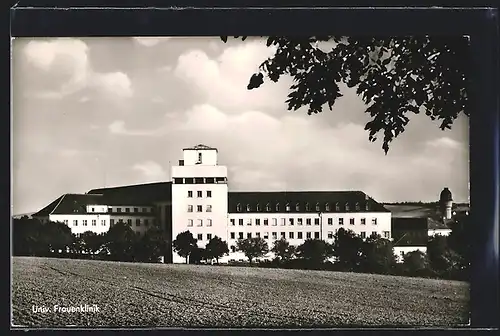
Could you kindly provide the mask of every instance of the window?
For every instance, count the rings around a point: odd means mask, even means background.
[[[197,240],[201,241],[202,239],[203,241],[203,236],[200,232],[200,234],[197,234]]]
[[[366,232],[362,231],[361,233],[360,231],[360,237],[363,239],[367,238],[366,237]]]
[[[273,218],[272,220],[272,224],[273,226],[277,226],[277,218]]]
[[[243,239],[243,232],[239,232],[239,239]]]
[[[305,206],[306,210],[306,211],[310,211],[310,207],[309,203],[306,203],[306,208]]]
[[[209,242],[212,238],[212,235],[213,234],[209,233],[207,235],[207,239]]]
[[[346,203],[345,206],[345,210],[348,211],[350,210],[350,207],[348,203]]]
[[[192,227],[193,225],[193,220],[192,219],[188,219],[188,227]]]
[[[150,209],[148,208],[142,208],[142,211],[145,212],[150,212]]]
[[[373,236],[377,236],[377,232],[376,231],[372,231],[371,235]]]
[[[234,252],[232,253],[236,252],[236,247],[235,246],[231,246],[231,252]]]
[[[238,222],[240,226],[243,226],[243,219],[239,219]]]
[[[95,212],[95,208],[93,206],[91,209],[91,212]]]
[[[302,225],[303,223],[303,219],[302,218],[298,218],[297,221],[297,225]]]
[[[333,232],[332,231],[328,231],[327,236],[328,239],[333,239]]]
[[[295,208],[295,209],[298,213],[300,210],[300,204],[298,203],[296,203]]]
[[[277,237],[277,232],[272,232],[272,239],[275,239],[276,241]]]
[[[269,239],[269,235],[268,232],[264,232],[264,239]]]
[[[149,219],[144,219],[144,225],[147,227],[149,224]]]
[[[335,206],[335,211],[338,211],[336,212],[340,211],[340,207],[339,203],[336,203]]]
[[[141,224],[141,220],[140,219],[136,219],[136,226],[140,226]]]
[[[315,239],[319,239],[319,232],[314,232],[314,237]]]
[[[251,239],[252,237],[252,235],[250,231],[248,234],[247,232],[247,239]]]
[[[202,205],[197,205],[197,212],[202,212]]]
[[[368,211],[370,210],[368,202],[365,204],[365,210]]]
[[[311,218],[307,218],[306,221],[306,225],[311,225]]]
[[[387,239],[391,238],[390,237],[390,232],[388,231],[383,231],[383,237]]]
[[[325,205],[325,211],[329,212],[331,209],[330,210],[330,205],[331,204],[327,203]]]
[[[177,184],[183,184],[183,178],[174,178],[174,183]]]
[[[202,153],[198,153],[198,162],[196,163],[202,163]]]
[[[239,212],[241,212],[241,204],[238,203],[236,207],[236,211]]]
[[[186,211],[190,212],[193,212],[193,205],[188,205],[188,210]]]
[[[134,212],[136,213],[140,211],[139,210],[138,208],[134,208]]]
[[[233,226],[235,226],[235,219],[230,219],[230,224]]]
[[[320,219],[319,218],[315,218],[314,221],[315,225],[319,225],[320,223]]]
[[[87,226],[87,220],[83,220],[83,226]]]
[[[197,222],[197,226],[200,227],[203,225],[203,220],[202,219],[198,219]]]
[[[92,226],[96,226],[96,220],[94,219],[92,219]]]
[[[266,206],[266,211],[269,211],[267,212],[271,211],[271,207],[269,203],[267,203]]]
[[[350,225],[355,225],[355,219],[354,218],[350,218]]]
[[[256,207],[256,211],[258,212],[262,211],[261,210],[260,204],[257,204]]]
[[[186,178],[185,180],[185,184],[192,184],[194,183],[194,179],[192,178]]]
[[[289,225],[292,225],[293,227],[294,223],[294,218],[289,218]]]
[[[333,225],[333,218],[329,218],[327,219],[328,225]]]
[[[249,218],[247,220],[247,226],[251,226],[252,224],[252,220],[253,219]]]
[[[121,212],[121,208],[117,207],[119,208],[116,209],[119,214]]]
[[[377,218],[372,218],[372,225],[377,225]]]
[[[110,226],[113,226],[115,222],[115,220],[114,219],[110,219]]]
[[[319,203],[316,203],[315,209],[318,213],[320,211],[320,207]]]
[[[208,190],[207,191],[207,198],[211,198],[212,196],[212,191]]]
[[[246,211],[249,212],[251,211],[251,207],[250,204],[247,204],[246,207]]]
[[[193,196],[193,191],[188,191],[188,198],[192,198]]]
[[[285,226],[286,224],[286,220],[287,219],[283,218],[281,220],[281,226]]]
[[[355,206],[356,211],[360,211],[360,207],[359,203],[356,203]]]
[[[130,212],[130,208],[126,207],[128,208],[125,208],[125,212],[128,213]]]
[[[275,209],[278,213],[280,210],[280,206],[278,202],[275,207]]]
[[[78,226],[78,220],[73,220],[73,226]]]
[[[255,224],[256,226],[260,226],[260,219],[258,218],[256,219],[255,220]]]
[[[268,226],[268,223],[269,221],[266,217],[263,222],[264,226]]]
[[[366,218],[361,218],[360,222],[362,226],[363,225],[366,225]]]
[[[65,225],[68,225],[68,220],[65,220],[63,221]]]
[[[127,219],[127,223],[130,227],[132,224],[132,219]]]
[[[309,239],[311,239],[311,232],[307,232],[306,234],[306,238]]]
[[[289,239],[294,239],[294,232],[289,232]]]
[[[291,209],[289,203],[287,203],[285,208],[288,213]]]
[[[212,212],[212,205],[207,205],[206,208],[206,212]]]
[[[286,239],[286,232],[281,232],[281,237],[282,239]]]
[[[297,238],[299,239],[303,239],[303,233],[302,232],[298,232],[297,234]]]
[[[345,224],[344,223],[344,222],[343,218],[339,218],[338,220],[338,224],[341,225]]]
[[[197,191],[197,198],[202,198],[202,191]]]
[[[259,238],[260,238],[260,232],[256,232],[256,237]]]
[[[233,239],[235,239],[235,232],[231,232],[230,234],[230,238]]]
[[[207,227],[211,227],[212,225],[212,219],[207,219],[207,224],[206,225]]]

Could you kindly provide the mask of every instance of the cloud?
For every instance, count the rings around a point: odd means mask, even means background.
[[[86,43],[79,39],[73,38],[59,38],[48,41],[38,40],[32,40],[24,47],[24,55],[30,65],[44,73],[45,82],[51,76],[60,81],[60,85],[54,90],[39,89],[35,96],[39,98],[54,99],[61,99],[69,95],[77,92],[85,88],[95,88],[100,92],[106,94],[116,95],[121,98],[126,97],[131,97],[133,92],[132,84],[128,75],[122,72],[101,73],[93,69],[89,60],[89,48]]]
[[[145,137],[153,136],[157,137],[158,136],[164,135],[164,127],[159,128],[150,130],[131,130],[126,128],[124,120],[116,120],[107,126],[110,133],[115,135],[130,136],[147,136]]]
[[[133,37],[134,40],[139,44],[143,46],[150,47],[152,47],[158,45],[158,44],[171,38],[172,37]]]
[[[142,177],[149,181],[154,181],[152,180],[158,181],[162,180],[163,181],[167,179],[168,175],[161,165],[156,162],[152,161],[145,161],[147,162],[138,163],[134,165],[132,169],[137,171],[141,173]]]

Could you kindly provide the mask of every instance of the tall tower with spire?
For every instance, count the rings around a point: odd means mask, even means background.
[[[440,195],[439,205],[440,207],[440,211],[443,218],[448,220],[452,218],[452,211],[453,201],[452,194],[448,187],[445,187],[442,191]]]

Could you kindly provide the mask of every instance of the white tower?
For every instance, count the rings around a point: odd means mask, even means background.
[[[211,237],[217,236],[227,242],[227,219],[228,203],[227,167],[218,165],[217,160],[218,150],[201,144],[190,148],[183,149],[183,158],[178,165],[172,167],[172,240],[175,240],[178,234],[189,230],[198,241],[198,247],[205,247]],[[173,252],[173,263],[184,263],[185,259]]]
[[[452,218],[452,209],[453,201],[451,191],[446,186],[442,191],[440,195],[440,199],[439,201],[441,214],[443,218],[448,220]]]

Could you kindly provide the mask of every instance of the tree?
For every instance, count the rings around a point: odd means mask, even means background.
[[[188,258],[191,253],[197,246],[197,240],[195,239],[190,231],[185,231],[178,234],[176,238],[173,242],[173,247],[175,252],[180,256],[186,258],[186,265],[188,262]]]
[[[417,276],[426,274],[429,268],[429,264],[428,259],[426,253],[421,251],[417,250],[416,251],[412,251],[404,254],[403,259],[403,266],[405,274]]]
[[[418,114],[423,112],[433,120],[439,120],[441,129],[450,129],[454,121],[462,112],[469,117],[467,71],[470,67],[470,46],[468,38],[464,37],[413,36],[395,37],[344,37],[318,36],[300,38],[268,37],[266,45],[275,49],[274,55],[262,62],[257,73],[253,74],[248,85],[249,90],[257,88],[264,82],[264,76],[277,83],[283,75],[289,75],[293,80],[287,100],[288,110],[297,110],[306,106],[309,114],[322,112],[326,104],[330,109],[341,95],[339,84],[344,82],[350,89],[354,87],[367,106],[366,112],[372,119],[365,125],[365,130],[369,131],[369,141],[376,141],[378,132],[383,132],[383,149],[387,155],[390,142],[403,132],[410,120],[407,114],[411,113]],[[331,42],[330,50],[323,51],[320,44],[325,42]],[[227,37],[223,36],[222,40],[227,43]]]
[[[334,234],[334,241],[332,245],[333,252],[333,256],[336,257],[336,262],[338,266],[342,269],[348,271],[354,271],[359,269],[361,263],[362,257],[363,240],[352,231],[341,228]]]
[[[205,254],[208,260],[209,259],[216,259],[217,265],[219,262],[219,258],[220,258],[229,253],[229,251],[227,243],[217,236],[214,236],[207,244],[205,248]]]
[[[269,250],[267,242],[263,238],[257,237],[253,237],[255,238],[239,239],[236,243],[237,250],[243,252],[248,259],[250,264],[252,263],[253,259],[264,256]]]
[[[93,232],[91,231],[87,231],[83,233],[82,233],[80,237],[81,242],[83,243],[82,245],[84,251],[88,253],[93,254],[97,253],[101,248],[104,243],[104,236]]]
[[[115,259],[123,261],[133,261],[135,258],[135,251],[137,242],[140,236],[134,232],[129,225],[123,222],[119,222],[109,228],[104,237],[105,245],[106,248]]]
[[[296,251],[295,247],[290,245],[288,241],[284,238],[282,238],[279,240],[274,241],[273,246],[271,250],[273,252],[280,262],[284,261],[284,262],[288,261],[293,258],[294,255]]]
[[[383,238],[377,234],[373,234],[363,242],[361,250],[361,262],[360,266],[363,271],[377,273],[388,274],[396,263],[396,258],[394,254],[393,246],[391,241]]]
[[[440,235],[435,235],[429,238],[427,246],[427,253],[431,269],[440,275],[444,274],[449,267],[449,262],[446,256],[447,256],[449,249],[447,242],[447,237]]]
[[[138,256],[141,261],[148,262],[160,262],[160,257],[165,256],[168,249],[168,245],[167,238],[165,232],[156,226],[153,226],[147,230],[138,241],[137,252]]]
[[[67,252],[73,241],[73,238],[71,230],[67,225],[61,222],[54,222],[50,221],[46,223],[41,225],[40,228],[42,231],[41,235],[42,239],[48,248],[49,252],[58,252],[60,251]]]
[[[296,253],[299,258],[305,261],[307,265],[314,267],[318,267],[323,264],[325,260],[329,257],[333,256],[333,246],[324,241],[317,239],[306,239],[303,244],[302,244],[297,247]]]
[[[13,219],[12,226],[12,232],[13,254],[23,256],[38,256],[46,254],[48,252],[48,248],[42,238],[43,231],[42,228],[42,223],[36,219],[31,219],[24,215],[22,218],[16,219],[18,218]]]
[[[471,238],[470,225],[470,218],[467,214],[457,215],[452,226],[452,230],[450,234],[447,239],[447,243],[450,249],[454,251],[457,255],[458,261],[458,267],[461,278],[465,278],[469,275],[468,272],[470,265],[470,258],[472,246],[470,236]]]

